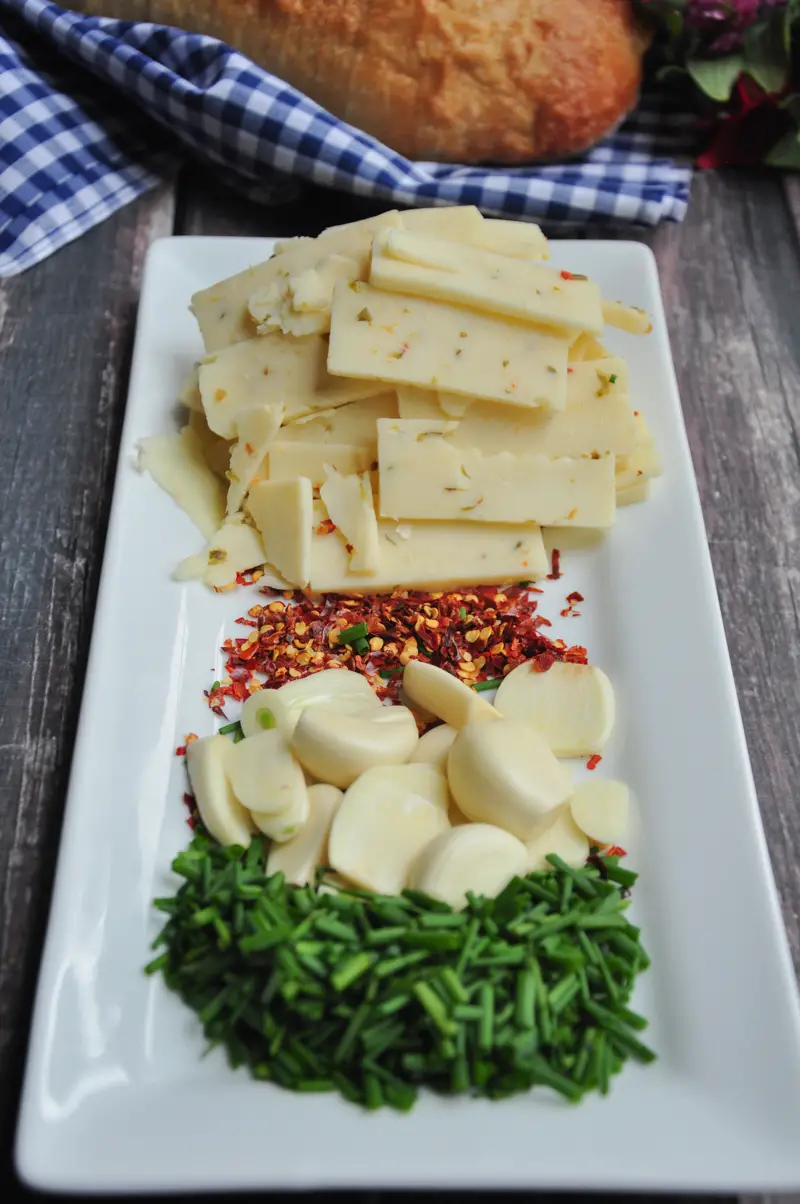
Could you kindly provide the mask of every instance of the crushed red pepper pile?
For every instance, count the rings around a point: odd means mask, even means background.
[[[313,601],[298,593],[275,597],[268,589],[259,592],[268,596],[236,621],[251,630],[247,636],[226,640],[221,649],[227,656],[225,676],[206,693],[210,708],[223,718],[227,700],[243,701],[255,690],[272,687],[330,668],[352,669],[365,675],[381,698],[396,699],[399,694],[403,667],[412,659],[423,658],[473,685],[502,678],[523,662],[532,661],[535,670],[546,671],[557,661],[587,664],[586,648],[547,638],[542,629],[552,625],[538,613],[537,589],[523,584],[502,588],[484,586],[452,592],[408,592],[352,598],[329,594]],[[370,651],[361,654],[338,640],[342,630],[365,622]]]

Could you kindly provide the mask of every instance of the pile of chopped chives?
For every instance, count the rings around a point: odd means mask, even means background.
[[[636,1036],[647,1022],[627,1007],[637,973],[650,965],[636,929],[626,918],[627,894],[636,877],[613,857],[594,857],[585,868],[574,870],[553,855],[551,871],[514,879],[495,900],[471,896],[463,912],[412,890],[393,898],[360,891],[288,886],[281,875],[266,874],[266,842],[256,839],[248,850],[223,848],[199,833],[172,865],[184,881],[176,896],[155,901],[168,920],[154,946],[162,950],[146,971],[159,973],[198,1015],[210,1044],[224,1047],[232,1066],[246,1066],[255,1077],[301,1092],[336,1092],[367,1108],[411,1109],[423,1085],[439,1092],[503,1098],[539,1085],[550,1087],[572,1103],[593,1089],[604,1093],[629,1056],[648,1063],[656,1056]]]

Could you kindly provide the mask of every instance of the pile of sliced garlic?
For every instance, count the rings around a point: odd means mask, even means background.
[[[257,830],[271,838],[268,872],[283,871],[288,881],[302,886],[314,881],[318,866],[331,866],[346,884],[389,895],[411,885],[460,909],[468,892],[494,896],[516,875],[549,868],[545,856],[555,853],[571,866],[584,864],[591,844],[602,848],[623,843],[627,834],[629,797],[624,783],[593,778],[575,785],[567,760],[597,753],[605,746],[614,724],[614,693],[606,674],[594,666],[558,662],[542,673],[530,662],[515,668],[502,682],[493,704],[446,671],[416,659],[405,667],[402,687],[410,705],[443,721],[419,738],[416,713],[405,705],[383,706],[363,675],[335,668],[250,696],[241,713],[244,740],[235,745],[220,734],[196,740],[187,747],[188,772],[201,818],[209,833],[222,843],[247,845]]]

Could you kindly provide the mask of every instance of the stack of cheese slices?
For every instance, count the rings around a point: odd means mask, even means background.
[[[218,590],[234,584],[238,573],[267,565],[266,584],[345,594],[535,579],[547,572],[542,527],[611,528],[618,504],[643,500],[661,464],[641,411],[629,402],[627,365],[599,342],[606,324],[645,334],[651,326],[644,312],[604,300],[592,280],[547,266],[548,243],[537,226],[484,218],[467,207],[386,214],[280,244],[271,259],[196,294],[191,301],[207,350],[182,392],[190,419],[180,433],[149,437],[140,444],[139,463],[189,513],[208,545],[176,568],[178,579],[197,577]]]

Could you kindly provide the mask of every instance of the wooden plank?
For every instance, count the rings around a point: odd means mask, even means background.
[[[795,803],[800,770],[797,717],[800,712],[800,355],[800,276],[797,241],[779,177],[707,172],[696,177],[687,219],[682,227],[661,227],[654,238],[680,388],[722,608],[768,843],[796,967],[800,967],[800,814]]]
[[[0,282],[0,420],[5,437],[0,442],[0,561],[4,571],[0,596],[0,627],[6,634],[0,688],[0,744],[3,768],[0,790],[0,1130],[3,1146],[9,1146],[35,977],[43,935],[94,606],[126,390],[133,323],[143,257],[151,240],[173,230],[173,189],[165,186],[126,208],[87,235],[23,275]]]

